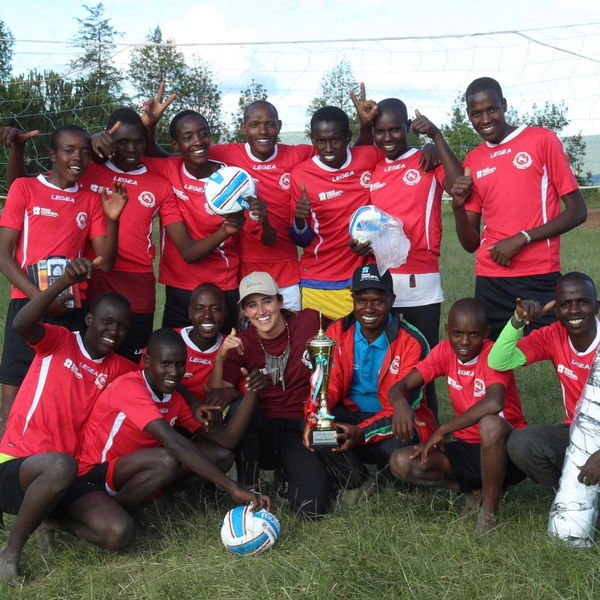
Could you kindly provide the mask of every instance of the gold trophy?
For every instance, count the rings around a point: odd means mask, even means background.
[[[334,417],[328,413],[327,391],[334,348],[336,343],[332,338],[328,337],[320,326],[318,334],[307,342],[307,346],[313,369],[313,373],[310,380],[311,394],[310,400],[316,408],[318,404],[317,417],[317,423],[311,434],[311,446],[320,449],[334,448],[339,446],[336,436],[336,430],[332,424]]]

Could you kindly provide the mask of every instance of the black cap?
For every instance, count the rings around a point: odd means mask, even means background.
[[[365,266],[359,267],[354,271],[352,279],[352,286],[351,291],[355,292],[367,289],[381,289],[393,293],[393,282],[391,274],[388,269],[382,276],[379,275],[379,271],[376,264],[370,264]]]

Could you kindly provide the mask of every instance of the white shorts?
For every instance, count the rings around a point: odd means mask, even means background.
[[[408,274],[396,274],[392,273],[394,292],[396,296],[393,307],[409,307],[422,306],[440,303],[444,300],[443,290],[441,286],[441,277],[439,272],[433,273],[416,274],[412,275]],[[411,278],[413,278],[413,286],[411,286]]]
[[[299,284],[294,284],[289,286],[283,287],[279,290],[283,298],[283,307],[295,311],[301,311],[301,301],[300,288]]]

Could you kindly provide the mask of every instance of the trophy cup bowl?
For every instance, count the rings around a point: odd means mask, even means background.
[[[311,434],[311,446],[316,449],[329,449],[338,447],[339,443],[336,437],[336,430],[332,424],[333,416],[328,413],[327,392],[334,349],[336,342],[325,334],[321,327],[316,336],[307,341],[307,347],[313,368],[313,373],[311,377],[311,396],[314,402],[318,400],[318,410],[316,414],[317,423]]]

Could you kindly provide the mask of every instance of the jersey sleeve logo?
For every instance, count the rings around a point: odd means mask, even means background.
[[[86,212],[79,212],[76,216],[75,218],[77,226],[82,230],[84,230],[86,226],[88,218],[88,216]]]
[[[144,207],[151,208],[155,206],[156,202],[155,197],[153,193],[149,191],[143,191],[138,195],[138,200]]]
[[[526,152],[523,151],[516,154],[513,160],[513,165],[518,169],[525,169],[529,168],[532,164],[532,159],[530,155]]]
[[[360,179],[360,185],[365,188],[369,189],[370,188],[371,180],[371,173],[370,171],[366,171],[361,174]]]
[[[400,366],[400,357],[397,355],[394,357],[390,367],[390,373],[395,375],[398,374]]]
[[[410,186],[418,184],[421,180],[421,175],[419,171],[415,169],[409,169],[403,174],[402,178],[405,184]]]
[[[279,180],[279,186],[283,189],[287,190],[290,189],[290,172],[282,174]]]

